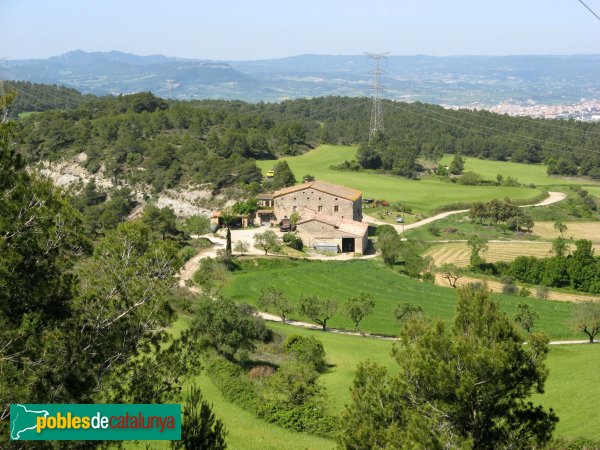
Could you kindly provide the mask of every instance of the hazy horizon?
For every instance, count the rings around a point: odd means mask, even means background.
[[[117,50],[138,55],[166,55],[180,58],[237,61],[275,59],[308,54],[349,56],[368,51],[386,51],[399,56],[487,56],[600,54],[600,23],[577,1],[552,0],[508,1],[498,3],[464,0],[458,4],[435,0],[413,3],[375,0],[369,4],[356,0],[285,2],[266,0],[247,2],[236,0],[221,4],[180,0],[163,3],[132,0],[125,2],[110,0],[100,2],[23,0],[18,2],[0,0],[0,27],[10,39],[10,46],[0,46],[0,56],[12,59],[43,59],[79,49],[89,52]],[[600,0],[589,0],[589,6],[600,11]]]
[[[9,61],[30,60],[42,60],[66,55],[70,53],[81,52],[89,54],[97,53],[106,54],[115,52],[125,54],[141,57],[156,57],[158,56],[188,60],[228,62],[238,62],[287,59],[308,56],[339,57],[344,57],[365,56],[363,52],[343,54],[309,53],[294,54],[285,56],[269,58],[225,59],[180,57],[162,53],[149,53],[145,54],[135,53],[118,49],[102,50],[88,50],[77,48],[59,54],[51,55],[47,57],[31,58],[8,58]],[[545,53],[501,54],[455,54],[443,55],[421,54],[390,54],[386,57],[420,57],[443,58],[482,57],[525,57],[530,56],[541,57],[548,56],[553,57],[594,56],[600,56],[600,50],[596,53],[559,53],[555,54]]]

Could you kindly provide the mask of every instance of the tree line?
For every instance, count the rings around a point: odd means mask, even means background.
[[[262,175],[253,161],[298,154],[323,143],[360,144],[356,159],[361,167],[386,171],[413,179],[420,170],[418,160],[437,161],[445,152],[494,160],[549,164],[548,173],[600,177],[600,158],[593,153],[600,144],[600,128],[599,124],[509,117],[483,111],[447,110],[435,105],[384,101],[386,132],[367,143],[370,102],[364,98],[331,97],[293,100],[273,104],[210,100],[196,101],[165,101],[148,92],[114,97],[80,96],[70,108],[42,112],[18,121],[16,140],[19,150],[32,161],[66,157],[84,151],[87,155],[86,167],[93,172],[103,169],[107,176],[126,180],[130,183],[147,182],[156,192],[183,184],[211,184],[216,190],[235,185],[257,191]],[[17,100],[28,96],[17,93]]]

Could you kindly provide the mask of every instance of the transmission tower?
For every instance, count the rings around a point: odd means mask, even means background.
[[[167,80],[166,81],[166,85],[168,92],[168,97],[171,98],[172,90],[176,88],[180,85],[180,83],[176,83],[175,80],[169,79]]]
[[[380,94],[383,87],[381,84],[381,76],[382,72],[381,65],[381,60],[386,59],[389,52],[383,53],[373,53],[365,52],[365,55],[374,62],[374,69],[371,73],[373,74],[372,99],[372,105],[370,125],[369,136],[369,141],[376,135],[384,131],[383,113],[382,111]]]

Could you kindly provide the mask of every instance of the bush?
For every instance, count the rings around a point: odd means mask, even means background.
[[[378,226],[376,231],[376,235],[380,237],[387,234],[395,235],[399,235],[395,228],[391,225],[382,225]]]
[[[422,281],[427,283],[434,284],[435,282],[435,275],[431,272],[427,272],[422,275]]]
[[[206,369],[211,379],[226,399],[247,409],[256,412],[259,402],[258,394],[255,386],[249,378],[245,376],[243,369],[234,363],[218,358],[213,358],[207,365]]]
[[[300,432],[307,432],[327,437],[335,428],[336,418],[327,415],[325,405],[325,397],[321,386],[318,382],[318,375],[313,366],[295,362],[283,366],[268,379],[268,389],[265,393],[264,402],[260,405],[259,414],[268,421],[289,429]]]
[[[299,251],[302,251],[303,247],[303,243],[301,239],[296,233],[288,232],[283,235],[283,242],[287,244],[289,247]]]
[[[210,232],[211,226],[210,220],[207,216],[197,215],[186,218],[182,228],[187,234],[194,235],[201,235]]]
[[[274,371],[273,367],[264,365],[260,365],[253,367],[248,373],[248,374],[251,379],[258,379],[265,378],[271,376],[274,372]]]
[[[522,287],[519,291],[519,296],[522,297],[531,297],[532,295],[531,290],[525,287]]]
[[[431,225],[428,229],[429,233],[430,233],[434,236],[439,236],[440,234],[440,229],[439,227],[435,225]]]
[[[540,299],[548,299],[550,290],[549,289],[547,286],[543,286],[541,285],[536,287],[536,297]]]
[[[460,184],[465,185],[476,185],[483,184],[483,180],[480,174],[479,174],[472,172],[464,172],[462,175],[457,178],[457,182]]]
[[[197,248],[193,247],[194,246],[187,245],[179,250],[178,252],[178,256],[181,260],[182,261],[187,261],[197,254],[198,252]]]
[[[502,289],[502,293],[508,295],[516,295],[519,291],[518,286],[511,281],[504,284]]]
[[[306,337],[299,335],[290,335],[283,344],[283,349],[287,352],[293,354],[297,361],[312,365],[316,370],[321,371],[326,367],[325,357],[326,353],[322,343],[317,339],[311,336],[310,337]]]

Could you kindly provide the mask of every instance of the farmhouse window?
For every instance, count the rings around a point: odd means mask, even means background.
[[[334,212],[338,212],[339,208],[336,204],[334,207]]]
[[[322,210],[322,206],[318,206],[318,212],[321,212]]]

